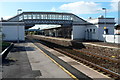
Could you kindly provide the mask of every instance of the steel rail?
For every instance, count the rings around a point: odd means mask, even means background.
[[[105,68],[93,63],[79,57],[71,54],[60,49],[56,48],[53,48],[58,51],[71,57],[83,63],[96,68],[100,70],[105,72],[106,74],[110,74],[111,77],[114,78],[120,79],[120,74],[114,72],[110,70]]]

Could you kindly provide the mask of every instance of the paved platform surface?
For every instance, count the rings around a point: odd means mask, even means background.
[[[31,66],[32,70],[39,70],[41,73],[43,75],[38,77],[40,78],[72,78],[70,76],[59,67],[55,64],[47,57],[39,50],[32,44],[34,43],[28,43],[25,45],[27,52],[27,53]],[[29,48],[26,48],[30,46],[34,48],[34,51],[30,51],[29,53]]]
[[[73,41],[71,39],[65,38],[53,37],[40,35],[33,35],[39,37],[40,37],[53,39],[57,40],[68,41]]]
[[[43,48],[50,52],[65,62],[73,67],[81,72],[94,80],[113,80],[111,78],[101,73],[96,71],[96,70],[93,69],[88,67],[89,66],[86,66],[83,64],[79,62],[78,62],[71,58],[63,54],[61,54],[61,53],[50,48],[41,44],[42,43],[36,43],[39,44],[41,47],[42,45],[42,49]]]
[[[88,44],[89,45],[101,47],[114,49],[120,49],[120,44],[114,44],[110,43],[98,42],[83,42],[83,44]]]
[[[95,46],[109,48],[116,49],[120,49],[120,44],[114,43],[100,42],[96,42],[92,41],[94,42],[89,41],[85,41],[75,40],[74,41],[78,42],[82,43],[81,42],[84,44],[92,45]],[[65,38],[67,39],[63,38],[53,37],[38,35],[34,35],[34,36],[46,38],[58,40],[67,41],[72,41],[74,40],[69,39]]]
[[[91,78],[95,80],[110,80],[112,79],[84,65],[83,64],[76,61],[71,58],[64,55],[58,52],[43,45],[39,43],[32,43],[28,41],[24,43],[18,43],[20,44],[15,43],[15,46],[9,54],[6,60],[4,61],[3,62],[3,72],[2,77],[5,78],[29,78],[33,80],[35,80],[41,78],[45,78],[49,80],[54,78],[54,80],[73,80],[70,75],[70,74],[67,73],[52,61],[45,55],[44,56],[42,49],[48,55],[55,55],[53,59],[60,60],[58,61],[65,65],[62,67],[67,67],[67,69],[70,69],[72,73],[78,76],[80,77],[78,78],[86,78],[86,80],[92,80],[88,78]],[[38,44],[40,46],[36,47],[34,44]],[[84,79],[79,79],[82,80]],[[42,50],[39,50],[40,49]],[[60,59],[57,59],[58,58]]]
[[[35,47],[32,43],[28,42],[24,43],[18,43],[20,44],[15,43],[15,46],[9,54],[7,58],[3,62],[2,77],[5,78],[13,78],[13,79],[14,80],[14,78],[30,78],[30,79],[34,80],[38,79],[39,80],[39,78],[61,78],[63,80],[68,80],[66,79],[72,80],[70,76],[59,67],[55,64],[47,57],[43,54],[36,48]]]

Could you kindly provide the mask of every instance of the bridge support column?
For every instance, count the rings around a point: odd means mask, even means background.
[[[84,25],[73,25],[72,28],[72,32],[71,39],[74,40],[78,40],[76,39],[83,40],[85,39],[85,30],[86,26]]]
[[[5,36],[3,40],[8,41],[24,41],[25,39],[24,34],[25,36],[25,29],[24,22],[1,22],[3,23],[0,22],[1,25],[2,23],[2,32]]]
[[[60,28],[56,29],[55,33],[55,37],[58,37],[59,35],[59,29]]]

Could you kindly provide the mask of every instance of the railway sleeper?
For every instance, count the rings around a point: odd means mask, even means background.
[[[102,72],[104,74],[106,74],[111,77],[111,73],[110,75],[107,71],[106,73],[105,70],[101,69],[97,69],[97,71]],[[95,65],[91,65],[89,62],[89,64],[85,61],[83,61],[81,60],[83,64],[88,65],[89,65],[89,67],[93,68],[94,66]],[[70,56],[76,59],[77,57],[72,55]],[[79,57],[79,59],[80,59],[80,58]],[[115,76],[115,75],[114,74],[114,76]],[[117,78],[117,77],[116,76],[116,78]]]
[[[101,56],[103,55],[93,54],[92,53],[79,50],[73,49],[74,51],[81,52],[85,54],[93,56],[107,61],[110,62],[110,61],[113,62],[120,62],[118,60],[114,60],[108,57],[103,56],[105,57]]]
[[[90,65],[88,66],[92,68],[96,66],[94,65],[92,64],[87,61],[84,60],[74,55],[68,53],[58,49],[57,50],[73,58],[82,62],[83,64],[88,65]],[[100,68],[100,69],[97,67],[96,67],[97,71],[107,74],[109,76],[111,76],[111,74],[110,74],[106,71]],[[115,76],[115,75],[114,74],[114,76]]]

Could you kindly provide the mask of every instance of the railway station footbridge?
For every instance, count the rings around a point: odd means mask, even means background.
[[[27,29],[31,27],[35,26],[35,24],[55,24],[60,25],[64,27],[69,26],[70,27],[77,24],[78,25],[79,24],[83,24],[81,25],[88,23],[86,21],[79,17],[71,13],[66,13],[52,12],[24,12],[22,13],[17,15],[7,20],[9,22],[24,22],[25,28]]]
[[[106,19],[106,26],[108,30],[109,35],[113,35],[114,33],[114,24],[115,26],[114,18],[107,18],[102,17],[102,16],[95,19],[92,18],[87,20],[87,21],[81,18],[74,14],[70,13],[51,12],[23,12],[9,19],[4,22],[2,22],[3,27],[5,27],[5,26],[9,28],[9,30],[5,29],[3,29],[3,32],[7,35],[8,32],[8,35],[12,33],[13,33],[13,29],[17,28],[16,29],[16,33],[13,34],[18,34],[18,35],[15,36],[19,36],[18,31],[21,34],[24,34],[25,31],[23,29],[28,29],[35,26],[36,25],[47,24],[58,25],[62,25],[59,27],[54,27],[48,26],[46,30],[44,29],[43,33],[42,31],[40,32],[44,34],[42,35],[57,37],[69,38],[73,40],[79,39],[80,40],[97,40],[104,41],[105,39],[103,35],[104,31],[104,26],[105,22],[104,20]],[[16,27],[15,28],[11,29],[12,27]],[[6,30],[7,32],[6,34]],[[21,35],[23,36],[25,35]],[[10,30],[12,31],[9,31]],[[22,30],[22,33],[21,31]]]
[[[84,35],[84,32],[86,25],[92,24],[88,22],[74,14],[70,13],[66,13],[54,12],[23,12],[21,13],[16,15],[9,19],[5,21],[2,21],[3,30],[4,34],[8,35],[8,37],[10,38],[9,36],[13,34],[15,34],[17,35],[13,38],[15,39],[10,39],[11,40],[18,40],[17,36],[22,36],[22,40],[24,40],[23,36],[24,36],[25,30],[22,29],[28,29],[35,26],[36,25],[48,24],[49,26],[49,24],[56,25],[61,25],[61,27],[59,28],[54,29],[50,30],[48,26],[48,30],[44,30],[45,34],[42,35],[47,35],[52,36],[50,35],[57,37],[71,38],[73,36],[74,39],[74,35],[79,35],[80,34]],[[79,30],[79,34],[78,32],[77,30]],[[84,38],[83,36],[80,38]],[[10,40],[7,38],[6,36],[7,40]],[[6,29],[10,28],[9,29],[9,30]],[[13,31],[14,28],[14,33]],[[15,29],[16,27],[16,31]],[[6,32],[7,30],[7,34]],[[20,35],[21,33],[22,35]],[[80,36],[76,36],[78,37]],[[19,39],[21,39],[20,37]],[[9,31],[10,30],[12,31]]]

